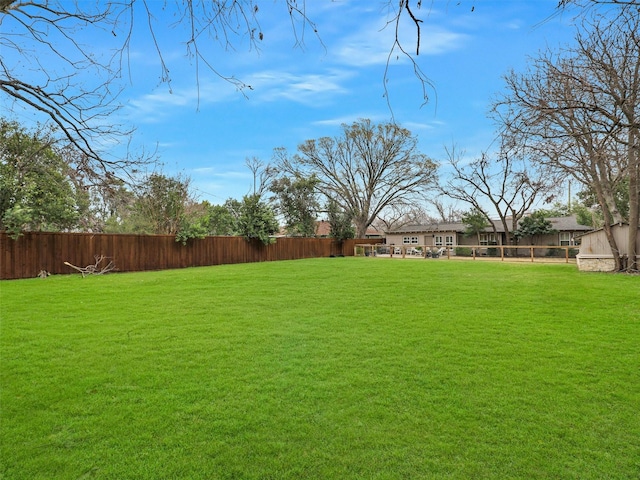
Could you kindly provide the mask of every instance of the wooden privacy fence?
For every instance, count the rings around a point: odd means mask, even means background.
[[[339,243],[327,238],[278,238],[275,244],[265,246],[258,242],[249,242],[241,237],[207,237],[203,239],[192,239],[185,246],[175,241],[175,235],[145,235],[27,232],[15,240],[0,232],[0,279],[33,278],[43,271],[52,274],[66,274],[76,272],[63,262],[82,267],[94,264],[99,255],[113,262],[117,271],[124,272],[167,269],[240,263],[284,260],[345,255],[352,256],[355,244],[370,244],[381,243],[380,239],[355,239]]]

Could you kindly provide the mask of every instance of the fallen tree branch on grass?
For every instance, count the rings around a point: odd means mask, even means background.
[[[108,258],[102,255],[94,256],[95,260],[95,264],[84,267],[79,267],[65,261],[64,264],[76,270],[81,273],[83,278],[87,275],[100,275],[116,269],[115,265],[113,261],[109,261],[106,265],[100,265]]]

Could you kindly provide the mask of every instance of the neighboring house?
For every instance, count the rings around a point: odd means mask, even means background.
[[[497,233],[490,227],[485,228],[479,235],[465,235],[466,226],[463,222],[447,223],[440,223],[425,225],[410,225],[391,231],[386,231],[386,243],[395,245],[441,247],[451,247],[477,245],[503,245],[507,244],[505,232],[501,222],[494,220]],[[519,240],[518,245],[543,245],[566,246],[577,245],[579,236],[591,230],[591,227],[578,224],[575,216],[548,218],[556,232],[546,235],[538,236],[534,238],[524,237]]]
[[[615,270],[615,264],[610,246],[603,228],[582,235],[579,253],[576,257],[579,270],[584,271],[599,271],[606,272]],[[614,237],[621,256],[628,256],[629,252],[629,224],[623,224],[612,225],[612,233]],[[636,245],[640,244],[640,227],[636,237]],[[635,257],[640,260],[640,254]]]
[[[366,238],[382,238],[385,236],[385,232],[371,225],[367,228],[366,233]]]
[[[316,236],[319,237],[325,238],[330,236],[331,230],[330,223],[327,221],[321,220],[323,221],[317,221],[316,224]]]

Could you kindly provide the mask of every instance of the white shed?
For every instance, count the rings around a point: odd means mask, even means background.
[[[580,237],[581,244],[579,252],[576,257],[579,270],[584,271],[615,271],[615,265],[612,252],[604,230],[601,228],[585,234]],[[628,256],[629,252],[629,224],[617,224],[612,226],[612,232],[619,250],[621,256]],[[636,237],[636,245],[640,245],[640,227]],[[640,259],[640,255],[636,255],[636,259]]]

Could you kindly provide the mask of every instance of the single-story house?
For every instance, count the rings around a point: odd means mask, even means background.
[[[487,227],[478,235],[465,235],[466,225],[461,222],[428,224],[424,225],[409,225],[390,231],[386,231],[386,243],[390,245],[439,247],[452,247],[478,245],[503,245],[507,244],[505,231],[502,224],[499,220],[494,220],[495,230],[491,227]],[[568,246],[579,245],[579,237],[593,228],[578,224],[575,216],[547,218],[553,226],[554,232],[546,235],[520,238],[518,245],[539,245]]]
[[[580,250],[576,257],[578,268],[582,271],[615,271],[615,265],[612,252],[603,227],[585,234],[581,238]],[[617,224],[612,226],[612,233],[615,239],[619,252],[620,256],[624,257],[629,255],[629,224]],[[640,227],[636,236],[636,245],[640,245]],[[640,253],[638,253],[635,258],[640,262]]]

